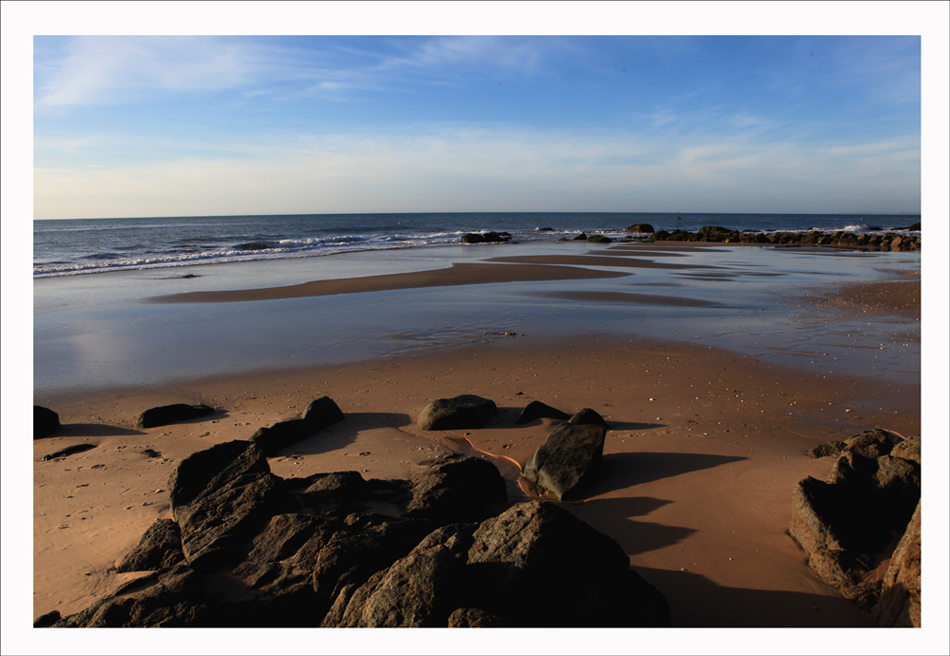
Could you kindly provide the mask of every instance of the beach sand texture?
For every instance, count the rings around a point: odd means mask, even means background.
[[[907,436],[920,433],[920,384],[883,376],[869,364],[864,377],[830,372],[818,365],[795,367],[702,343],[666,340],[649,335],[597,332],[551,336],[503,330],[394,356],[345,363],[274,368],[106,389],[38,390],[33,401],[57,411],[64,426],[56,435],[33,443],[33,615],[75,613],[136,574],[117,574],[113,569],[155,519],[170,516],[166,484],[177,463],[193,452],[234,439],[249,439],[257,429],[298,415],[310,401],[326,394],[343,410],[347,419],[270,458],[271,471],[283,477],[353,469],[367,478],[408,478],[442,455],[471,453],[494,461],[508,482],[511,499],[530,498],[538,493],[519,480],[520,469],[542,443],[555,422],[545,419],[518,426],[514,422],[523,407],[535,399],[569,413],[592,407],[610,423],[602,472],[580,501],[563,506],[622,545],[633,567],[669,599],[674,627],[864,627],[874,619],[825,584],[807,567],[805,555],[787,534],[793,486],[805,476],[827,477],[833,460],[806,457],[808,448],[879,427]],[[574,256],[523,256],[454,266],[441,278],[429,272],[320,281],[292,286],[200,292],[158,298],[164,305],[267,302],[280,299],[441,286],[533,281],[590,280],[589,292],[545,287],[537,296],[557,301],[701,309],[718,301],[678,295],[675,287],[597,289],[597,283],[623,276],[622,268],[653,265],[681,272],[678,248],[657,249],[649,262],[621,249]],[[919,339],[919,269],[884,275],[882,281],[823,288],[805,300],[802,312],[829,325],[855,314],[870,322],[900,323],[907,340]],[[484,429],[424,432],[415,424],[420,411],[433,399],[473,393],[494,400],[501,412]],[[207,404],[219,410],[209,417],[157,428],[135,428],[137,414],[150,407],[181,402]],[[75,444],[92,444],[95,448],[67,457],[44,461],[46,455]],[[779,338],[768,349],[782,350]]]

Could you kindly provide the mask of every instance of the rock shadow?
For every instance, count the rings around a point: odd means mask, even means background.
[[[677,628],[784,628],[837,627],[858,628],[871,626],[873,617],[846,599],[831,592],[827,595],[779,590],[759,590],[722,586],[701,575],[687,571],[665,570],[634,566],[634,570],[663,592],[670,604],[672,627]],[[690,563],[683,563],[684,569],[689,569]]]
[[[695,529],[636,520],[631,518],[648,515],[655,510],[673,501],[651,497],[623,497],[588,500],[583,503],[583,519],[602,532],[607,533],[620,544],[626,553],[632,555],[648,552],[675,544],[696,532]],[[627,521],[617,521],[617,518],[626,518]]]
[[[144,435],[142,431],[134,429],[128,429],[104,424],[84,423],[74,423],[70,424],[62,424],[55,434],[49,437],[65,437],[70,436],[89,437],[125,436]]]
[[[648,482],[674,477],[686,473],[706,469],[748,459],[744,457],[709,454],[648,452],[649,453],[632,453],[610,454],[603,456],[597,477],[585,486],[584,496],[590,497]]]
[[[648,430],[667,427],[668,424],[650,423],[627,422],[607,420],[611,431],[631,431]],[[607,437],[610,438],[610,432],[608,431]]]
[[[280,451],[277,456],[298,455],[316,455],[334,450],[353,442],[361,432],[384,428],[398,429],[409,425],[413,422],[409,415],[402,413],[395,413],[367,412],[365,413],[346,413],[344,420],[317,432],[307,438]]]

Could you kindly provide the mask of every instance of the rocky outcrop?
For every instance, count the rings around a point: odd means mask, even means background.
[[[407,555],[371,577],[328,615],[323,626],[370,627],[506,626],[511,627],[576,627],[665,626],[669,624],[668,604],[658,591],[630,570],[627,557],[617,544],[552,503],[524,502],[479,524],[450,525],[433,531]]]
[[[181,462],[168,483],[173,518],[155,522],[119,567],[122,572],[143,572],[79,613],[63,618],[55,611],[36,619],[36,627],[237,627],[660,626],[670,624],[664,596],[629,569],[627,556],[617,544],[553,503],[527,502],[510,507],[501,475],[488,460],[455,457],[436,464],[407,481],[364,480],[357,472],[322,473],[300,479],[282,479],[272,474],[259,446],[238,439],[193,454]],[[564,424],[573,430],[599,428]]]
[[[601,461],[607,431],[605,426],[592,423],[562,423],[551,432],[547,439],[529,459],[524,467],[523,477],[549,491],[561,500],[575,498]]]
[[[789,533],[808,555],[810,567],[824,580],[866,609],[870,609],[878,600],[881,584],[869,575],[890,554],[889,549],[905,531],[920,500],[920,463],[913,459],[915,453],[919,455],[919,444],[915,450],[913,442],[885,430],[874,430],[847,439],[826,482],[810,477],[799,482],[793,494],[793,510]]]
[[[146,428],[157,427],[199,418],[212,414],[215,409],[203,404],[185,404],[181,403],[152,408],[141,413],[135,425],[139,428]]]
[[[333,400],[325,396],[311,402],[305,411],[298,418],[277,423],[268,427],[262,427],[252,436],[251,441],[268,457],[274,456],[284,449],[310,437],[317,432],[334,424],[344,420],[345,416]]]
[[[47,437],[52,435],[59,430],[60,426],[59,415],[54,411],[42,406],[34,405],[33,416],[33,439],[37,439]]]
[[[444,430],[481,428],[493,417],[497,414],[497,405],[492,401],[470,393],[450,398],[437,399],[424,408],[417,421],[418,426],[424,430]]]

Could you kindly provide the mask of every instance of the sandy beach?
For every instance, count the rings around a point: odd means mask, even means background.
[[[552,337],[511,331],[484,331],[479,335],[402,354],[339,364],[260,368],[250,372],[180,379],[160,384],[35,392],[33,402],[56,410],[64,427],[53,437],[33,441],[33,617],[55,610],[67,616],[139,574],[116,574],[115,567],[154,520],[170,516],[167,480],[182,458],[218,443],[249,438],[258,428],[297,416],[315,397],[331,396],[347,418],[268,460],[272,471],[282,477],[355,470],[365,478],[408,478],[439,458],[454,453],[473,454],[495,463],[507,481],[510,501],[537,498],[540,492],[520,478],[521,470],[556,422],[545,419],[518,426],[513,422],[527,403],[537,400],[570,413],[591,407],[609,422],[603,470],[583,500],[561,505],[620,544],[635,569],[669,599],[673,628],[870,627],[874,619],[824,583],[807,566],[805,555],[788,534],[793,486],[806,475],[825,479],[834,460],[807,458],[810,447],[879,427],[907,436],[921,433],[921,387],[911,379],[833,374],[821,366],[798,367],[705,344],[599,332]],[[627,267],[637,257],[599,254],[455,265],[443,279],[431,272],[318,281],[302,285],[151,297],[165,307],[210,306],[244,301],[242,307],[284,298],[331,296],[436,285],[465,286],[507,281],[617,281],[623,273],[572,267],[612,259]],[[823,287],[802,296],[799,311],[828,324],[846,315],[900,317],[903,331],[919,335],[920,275],[905,271],[873,283]],[[415,421],[430,400],[475,393],[496,402],[501,412],[484,429],[423,432]],[[704,310],[717,301],[685,297],[670,287],[661,294],[612,291],[543,290],[552,300]],[[147,408],[173,403],[204,403],[218,410],[206,418],[150,429],[135,428],[136,417]],[[44,456],[75,444],[95,445],[83,453],[45,461]],[[661,262],[678,261],[676,249],[654,255]]]

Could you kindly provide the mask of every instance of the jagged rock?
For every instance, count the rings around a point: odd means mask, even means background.
[[[519,417],[516,419],[515,424],[522,424],[530,422],[540,418],[548,418],[564,420],[569,420],[571,416],[559,410],[538,401],[531,401],[523,410]]]
[[[424,408],[417,422],[420,428],[424,430],[444,430],[481,428],[497,413],[497,406],[493,401],[471,394],[467,394],[451,398],[437,399]]]
[[[116,572],[128,572],[146,570],[168,569],[180,562],[184,561],[184,556],[181,545],[181,534],[177,523],[170,519],[160,517],[145,532],[136,546],[122,561],[116,568]]]
[[[53,453],[45,455],[42,459],[44,461],[48,461],[63,457],[65,457],[90,450],[96,448],[96,444],[83,443],[85,444],[71,445]]]
[[[414,517],[421,517],[442,522],[456,522],[479,521],[499,510],[501,505],[507,502],[507,494],[505,482],[497,468],[489,461],[473,457],[461,459],[451,459],[437,463],[412,477],[410,484],[411,499],[407,506],[407,515]]]
[[[37,439],[47,437],[54,434],[60,428],[60,422],[58,414],[51,410],[42,406],[34,405],[33,416],[33,439]]]
[[[196,568],[217,568],[239,555],[239,548],[251,539],[270,517],[290,507],[290,500],[282,486],[282,480],[271,473],[264,454],[250,442],[237,440],[219,444],[185,458],[171,476],[168,484],[172,513],[181,530],[183,551],[189,563]]]
[[[221,615],[212,610],[213,601],[209,599],[196,572],[186,565],[182,564],[155,577],[151,577],[143,581],[138,589],[123,588],[115,594],[105,596],[82,611],[54,623],[52,627],[86,627],[91,628],[124,627],[194,627],[211,626],[218,623]]]
[[[139,428],[148,428],[162,426],[198,418],[211,414],[216,411],[207,405],[201,404],[190,405],[186,404],[174,404],[170,405],[152,408],[142,412],[135,425]]]
[[[483,521],[474,533],[467,561],[467,578],[470,588],[467,605],[509,619],[513,627],[566,627],[668,626],[669,612],[665,599],[659,592],[630,569],[627,556],[618,544],[555,504],[532,501],[516,505],[500,515]],[[530,592],[530,598],[544,603],[526,603],[525,592]]]
[[[501,628],[510,626],[507,620],[499,616],[477,608],[458,608],[449,615],[448,622],[448,628]]]
[[[404,557],[396,561],[385,571],[377,574],[353,595],[335,626],[372,628],[385,627],[447,627],[450,612],[458,606],[457,599],[466,592],[462,580],[462,574],[475,525],[457,525],[438,529],[424,539]],[[331,625],[325,621],[324,626]]]
[[[610,427],[600,414],[589,408],[584,408],[571,417],[568,422],[575,425],[588,424],[601,426],[609,431]]]
[[[843,441],[835,440],[817,446],[808,451],[807,455],[812,458],[817,459],[829,456],[838,456],[846,448],[847,444]]]
[[[319,600],[320,615],[326,613],[334,604],[334,600],[349,585],[361,586],[375,573],[390,566],[393,562],[409,553],[422,539],[432,531],[435,525],[428,521],[419,519],[401,518],[370,514],[348,515],[343,526],[334,532],[325,542],[317,553],[312,571],[312,583]]]
[[[602,426],[591,424],[577,424],[565,423],[558,426],[553,430],[544,443],[527,461],[523,474],[524,478],[535,483],[554,494],[560,500],[576,497],[578,488],[585,484],[601,460],[605,441],[606,429]]]
[[[863,433],[848,439],[833,467],[827,483],[810,477],[799,482],[793,494],[792,519],[789,532],[809,556],[809,565],[820,577],[867,610],[875,603],[881,587],[867,575],[888,555],[887,550],[896,537],[903,534],[920,498],[920,462],[899,457],[895,452],[913,456],[915,452],[914,444],[902,447],[903,438],[887,431],[877,430]]]
[[[271,426],[258,429],[251,438],[251,442],[257,445],[268,458],[276,455],[282,450],[309,437],[319,431],[343,420],[345,416],[333,400],[325,396],[310,403],[307,409],[298,418],[279,422]]]
[[[635,224],[627,227],[625,232],[634,233],[655,233],[654,227],[650,224],[642,223],[640,224]]]
[[[54,610],[44,614],[35,619],[33,623],[33,628],[44,628],[52,626],[63,618],[58,610]]]
[[[892,556],[890,564],[884,576],[876,621],[878,626],[897,627],[920,627],[921,585],[921,529],[920,506],[919,502],[903,536]]]

